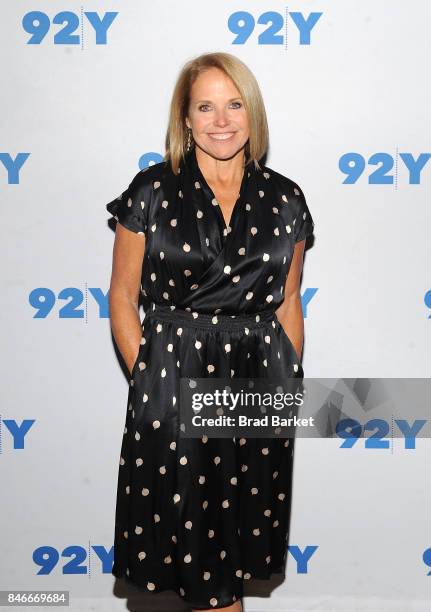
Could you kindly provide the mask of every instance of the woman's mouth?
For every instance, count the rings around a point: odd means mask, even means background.
[[[234,132],[226,132],[222,133],[208,133],[208,136],[215,140],[224,141],[229,139],[236,133]]]

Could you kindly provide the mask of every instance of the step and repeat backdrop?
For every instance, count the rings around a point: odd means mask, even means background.
[[[315,223],[314,239],[306,247],[301,292],[305,319],[304,376],[354,380],[364,378],[428,378],[431,364],[430,123],[431,88],[429,78],[431,4],[420,1],[297,0],[286,4],[279,1],[153,2],[123,0],[75,2],[11,0],[2,3],[0,26],[2,53],[1,87],[0,186],[3,223],[3,368],[0,426],[1,521],[0,590],[69,590],[72,610],[128,610],[175,610],[179,604],[173,595],[145,596],[122,590],[111,574],[117,470],[127,404],[128,385],[110,330],[108,297],[114,236],[105,205],[123,192],[139,169],[162,160],[172,87],[184,62],[201,53],[215,51],[234,53],[250,67],[260,84],[268,116],[271,143],[265,165],[295,180],[302,188]],[[404,436],[392,435],[389,445],[371,445],[363,438],[346,447],[340,439],[299,439],[296,445],[291,526],[285,581],[274,585],[265,599],[257,591],[245,597],[245,610],[427,611],[431,608],[430,440],[419,436],[412,445]],[[404,419],[415,418],[407,404]]]

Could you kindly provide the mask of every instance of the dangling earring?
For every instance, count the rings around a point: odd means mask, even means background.
[[[188,128],[188,132],[187,147],[187,152],[189,152],[191,148],[191,136],[192,132],[191,128]]]

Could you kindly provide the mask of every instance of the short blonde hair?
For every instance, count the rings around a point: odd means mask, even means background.
[[[174,173],[178,174],[179,164],[186,154],[187,132],[188,128],[185,122],[190,102],[190,94],[192,85],[201,73],[213,67],[220,69],[231,79],[241,95],[248,118],[249,124],[249,139],[245,147],[245,164],[253,160],[256,168],[260,170],[259,161],[268,150],[269,137],[266,113],[263,100],[258,83],[252,72],[243,62],[233,55],[223,52],[215,52],[200,55],[188,61],[183,67],[176,82],[171,100],[169,121],[165,144],[166,152],[163,160],[169,160]]]

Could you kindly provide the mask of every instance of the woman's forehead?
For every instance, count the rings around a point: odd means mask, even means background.
[[[223,95],[227,92],[233,97],[239,97],[239,92],[231,78],[218,69],[211,69],[200,74],[191,86],[191,93],[193,97],[201,97],[201,93],[205,91],[205,93],[201,98],[205,97],[205,101],[210,101],[207,98]]]

